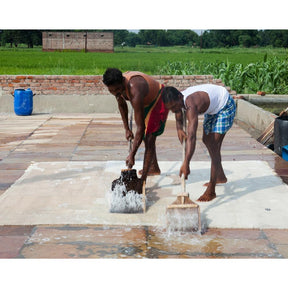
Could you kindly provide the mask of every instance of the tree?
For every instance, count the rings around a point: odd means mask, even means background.
[[[113,30],[114,36],[114,45],[120,45],[124,42],[126,42],[126,38],[128,37],[129,33],[129,31],[127,30]]]
[[[199,37],[197,33],[191,30],[167,30],[167,37],[168,45],[187,45],[191,46],[195,44],[199,44]]]
[[[20,33],[22,33],[18,30],[3,30],[1,36],[1,41],[3,46],[4,46],[8,43],[9,43],[11,48],[13,47],[13,43],[15,47],[17,47],[19,43],[20,39]]]
[[[159,30],[140,30],[139,33],[138,33],[141,40],[141,44],[148,45],[152,45],[150,44],[156,45],[157,43],[157,35]]]
[[[127,30],[109,30],[114,32],[114,45],[118,46],[124,43],[130,47],[134,47],[139,44],[146,45],[168,46],[185,45],[194,46],[196,45],[202,48],[210,48],[233,47],[238,46],[249,47],[257,45],[263,47],[267,46],[288,48],[288,30],[205,30],[200,36],[192,30],[148,30],[140,30],[138,34]],[[0,30],[0,42],[4,47],[7,43],[11,47],[16,47],[20,44],[25,44],[28,48],[32,48],[36,45],[42,45],[42,31],[38,30]],[[102,30],[90,30],[93,31],[104,31]],[[72,30],[75,31],[82,31],[80,30]]]
[[[41,45],[42,43],[42,32],[39,30],[3,30],[1,34],[1,42],[3,46],[4,46],[9,43],[12,49],[13,45],[17,48],[19,44],[26,44],[29,48],[33,48],[34,45]]]
[[[136,45],[141,43],[141,42],[140,38],[138,34],[133,32],[129,32],[128,36],[126,37],[126,41],[127,45],[131,47],[135,47]]]
[[[42,32],[38,30],[25,30],[25,33],[22,33],[21,39],[24,44],[27,44],[28,48],[33,48],[35,44],[36,45],[42,45]]]

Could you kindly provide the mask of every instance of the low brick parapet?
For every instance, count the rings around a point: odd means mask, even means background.
[[[34,111],[41,112],[87,112],[96,113],[104,109],[104,112],[115,112],[117,109],[115,101],[102,81],[102,75],[0,75],[0,112],[9,112],[13,111],[13,97],[11,97],[15,89],[25,89],[30,88],[36,95],[34,105]],[[153,75],[154,78],[166,86],[173,86],[180,90],[184,90],[190,86],[208,83],[224,86],[220,79],[216,79],[211,75]],[[232,95],[233,93],[229,87],[225,87],[229,90]],[[80,98],[76,96],[81,96]]]
[[[102,82],[102,75],[97,75],[93,76],[89,75],[15,75],[0,75],[0,89],[2,90],[2,94],[11,94],[16,89],[21,88],[25,89],[30,88],[36,93],[45,95],[52,94],[68,94],[72,95],[76,94],[80,95],[91,94],[103,95],[108,93],[107,89]],[[182,90],[190,86],[199,84],[210,83],[220,85],[224,85],[220,79],[214,79],[212,75],[154,75],[153,77],[161,83],[168,86],[174,86],[180,90]]]

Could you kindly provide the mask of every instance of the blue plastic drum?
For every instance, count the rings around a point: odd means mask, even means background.
[[[32,114],[33,108],[33,93],[31,89],[29,88],[27,89],[15,89],[14,92],[14,111],[16,115],[21,116],[27,116]]]

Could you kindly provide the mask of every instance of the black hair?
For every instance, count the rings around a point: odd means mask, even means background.
[[[176,89],[177,88],[170,86],[166,86],[168,87],[164,87],[162,93],[162,99],[164,103],[165,104],[173,101],[178,101],[179,99],[179,95],[181,92]]]
[[[108,86],[117,84],[121,84],[122,83],[124,78],[121,71],[119,69],[115,68],[108,68],[103,75],[103,80],[102,80],[105,85]]]

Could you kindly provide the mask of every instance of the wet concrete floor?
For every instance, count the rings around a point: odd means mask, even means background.
[[[192,258],[244,258],[272,258],[276,259],[288,258],[288,229],[225,229],[209,228],[203,235],[193,234],[170,234],[165,231],[153,226],[89,225],[48,225],[0,225],[0,258],[27,258],[31,259],[48,258],[58,259],[83,258],[141,259]],[[0,119],[0,196],[22,176],[32,162],[83,161],[108,161],[116,160],[125,161],[129,144],[125,141],[121,118],[118,114],[92,114],[43,114],[21,117],[10,114],[1,114]],[[282,179],[284,183],[288,183],[288,162],[283,159],[256,141],[243,129],[236,123],[225,138],[222,149],[222,161],[240,161],[255,160],[266,161],[269,165]],[[179,161],[181,157],[181,147],[177,139],[174,120],[172,114],[168,121],[164,134],[157,139],[157,153],[159,161]],[[193,160],[198,161],[210,161],[208,153],[204,145],[200,140],[202,132],[200,123],[197,146]],[[142,143],[135,160],[143,160],[144,147]],[[13,208],[17,211],[17,202]]]

